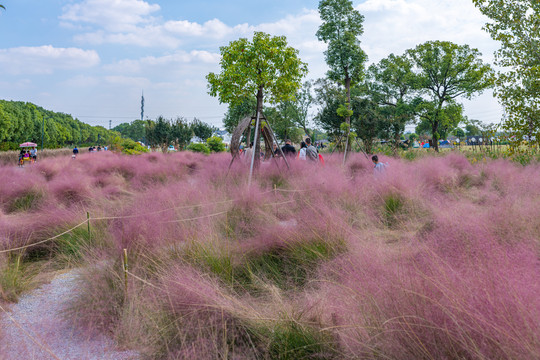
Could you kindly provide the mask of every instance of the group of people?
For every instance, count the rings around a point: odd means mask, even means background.
[[[279,157],[283,154],[285,156],[291,158],[295,158],[299,160],[306,161],[310,161],[314,163],[319,163],[324,164],[324,160],[321,154],[319,154],[318,150],[311,142],[311,138],[307,138],[301,142],[300,148],[297,152],[294,146],[292,145],[291,140],[287,139],[284,146],[280,149],[278,149],[277,144],[274,144],[274,156]]]
[[[106,151],[108,150],[107,146],[105,146],[102,148],[99,144],[96,148],[96,146],[89,147],[88,150],[89,153],[93,153],[97,151]],[[77,146],[75,146],[74,145],[72,158],[75,159],[79,153],[79,150]]]
[[[33,163],[37,161],[37,148],[33,147],[33,148],[29,150],[27,149],[21,149],[19,155],[19,166],[23,166],[25,162],[29,162]]]
[[[279,158],[283,155],[289,159],[296,159],[304,161],[309,161],[315,163],[319,163],[324,164],[324,160],[321,154],[319,154],[318,149],[312,145],[310,138],[307,138],[303,141],[302,141],[300,149],[297,151],[295,147],[292,145],[292,141],[289,139],[285,140],[285,144],[280,150],[275,142],[273,146],[272,152],[274,157]],[[254,143],[251,143],[248,149],[244,151],[242,147],[240,148],[240,152],[243,157],[248,161],[252,156],[254,150],[253,147]],[[261,152],[260,156],[262,159],[265,155]]]
[[[105,146],[102,148],[99,144],[96,149],[96,146],[91,147],[90,146],[88,150],[90,154],[91,153],[97,151],[106,151],[108,150],[106,146]]]

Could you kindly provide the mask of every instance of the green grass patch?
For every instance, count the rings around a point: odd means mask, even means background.
[[[383,197],[383,207],[382,211],[385,224],[390,227],[394,226],[399,220],[399,216],[401,215],[404,210],[405,205],[405,201],[401,195],[394,193],[390,193]]]
[[[230,254],[224,254],[218,250],[205,248],[200,246],[192,247],[189,251],[188,259],[207,271],[219,277],[223,282],[239,291],[247,291],[255,294],[261,290],[261,284],[269,282],[283,290],[289,290],[302,287],[308,282],[313,272],[321,262],[328,260],[345,250],[344,242],[331,242],[319,240],[315,241],[296,243],[280,247],[276,247],[261,253],[247,253],[236,262]]]
[[[264,327],[255,324],[251,329],[255,334],[260,343],[266,344],[266,351],[269,359],[289,360],[308,359],[331,359],[335,358],[335,354],[333,338],[330,334],[320,331],[312,326],[293,320],[283,320]]]
[[[7,209],[8,213],[10,213],[22,211],[26,211],[31,209],[37,207],[44,196],[43,192],[35,189],[29,189],[19,196],[13,200],[12,200]]]
[[[35,278],[40,272],[43,266],[43,262],[31,262],[25,261],[23,254],[19,253],[17,254],[10,254],[6,256],[0,266],[0,299],[11,302],[16,302],[21,294],[34,288],[36,284]]]

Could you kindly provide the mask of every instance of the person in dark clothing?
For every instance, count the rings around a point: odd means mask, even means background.
[[[285,156],[290,157],[296,157],[296,149],[291,145],[291,141],[292,140],[288,139],[285,141],[285,145],[282,147],[282,151]]]

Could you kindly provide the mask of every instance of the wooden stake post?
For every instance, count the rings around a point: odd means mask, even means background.
[[[128,288],[128,264],[127,249],[123,249],[123,264],[125,279],[125,292],[127,298]]]

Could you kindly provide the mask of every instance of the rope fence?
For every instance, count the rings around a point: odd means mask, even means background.
[[[50,238],[34,243],[14,248],[0,251],[0,254],[24,249],[42,244],[48,242],[52,241],[62,236],[72,232],[74,230],[88,223],[88,220],[85,220],[85,221],[67,230],[62,233]]]
[[[53,241],[85,225],[88,225],[88,233],[90,237],[90,222],[94,221],[113,220],[135,218],[157,214],[173,210],[188,209],[192,209],[200,207],[226,204],[240,200],[238,199],[232,199],[211,203],[205,203],[193,205],[174,207],[169,208],[150,213],[110,217],[100,217],[92,218],[87,212],[87,219],[73,227],[59,234],[49,238],[33,243],[9,249],[0,250],[0,254],[12,252],[25,249]],[[30,339],[38,346],[56,360],[61,360],[51,349],[48,345],[26,330],[23,327],[18,321],[11,316],[9,312],[0,305],[0,309],[8,318],[12,322]],[[136,275],[128,271],[127,260],[127,249],[124,249],[124,254],[123,267],[125,275],[125,284],[126,296],[128,287],[127,277],[129,276],[143,283],[156,289],[160,289],[159,287]],[[162,223],[176,223],[193,221],[206,218],[214,217],[225,214],[232,210],[227,210],[206,215],[169,221],[161,222]],[[311,191],[309,190],[277,189],[275,186],[274,189],[260,193],[262,195],[270,193],[277,195],[277,192],[291,193]],[[278,206],[296,202],[296,200],[289,200],[280,202],[263,204],[260,206]]]
[[[9,249],[0,250],[0,254],[22,250],[49,242],[57,239],[85,225],[88,225],[88,231],[90,235],[90,222],[93,221],[116,220],[127,219],[147,216],[162,213],[167,211],[185,209],[190,209],[207,206],[225,204],[237,201],[240,199],[231,199],[217,202],[175,207],[164,209],[149,213],[122,216],[108,217],[100,217],[92,218],[87,212],[87,219],[75,226],[59,234],[49,238],[33,243]],[[175,220],[160,222],[161,224],[186,222],[213,217],[228,213],[230,211],[228,210],[201,216]],[[285,192],[289,193],[294,192],[298,192],[311,191],[309,190],[288,190],[275,188],[261,193],[260,194],[262,195],[274,192]],[[275,206],[287,204],[295,202],[297,200],[288,200],[288,201],[266,204],[262,204],[262,206]]]

